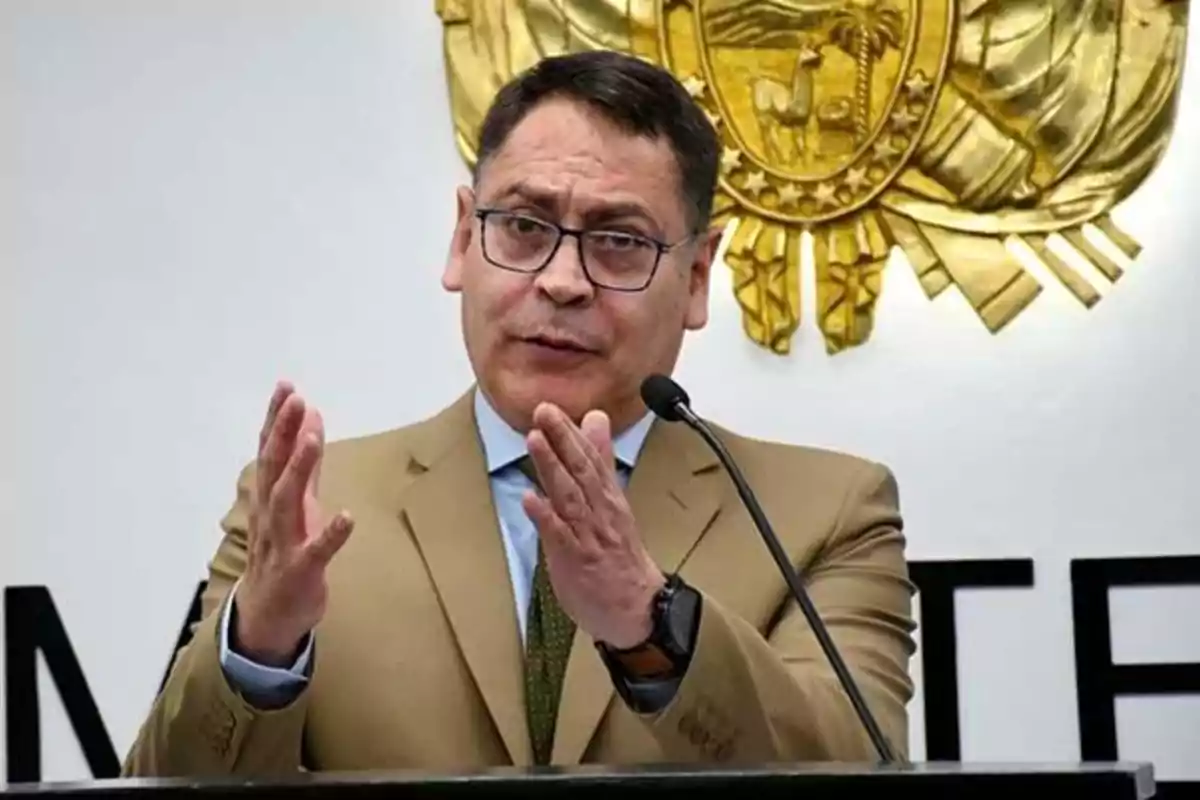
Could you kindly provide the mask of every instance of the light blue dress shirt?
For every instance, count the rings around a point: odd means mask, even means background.
[[[537,531],[524,511],[521,501],[524,492],[533,487],[529,479],[515,464],[527,454],[525,437],[502,420],[480,391],[476,390],[474,399],[475,417],[482,444],[508,565],[522,641],[525,637],[526,621],[537,557]],[[298,659],[289,668],[274,668],[255,663],[233,651],[229,644],[229,631],[232,603],[226,603],[221,627],[220,662],[229,681],[252,703],[265,708],[285,705],[304,687],[310,674],[314,637],[309,636]],[[635,463],[653,422],[653,414],[648,414],[613,440],[614,457],[627,469],[618,470],[623,483]]]

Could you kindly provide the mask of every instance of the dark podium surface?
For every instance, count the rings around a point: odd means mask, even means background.
[[[609,768],[588,766],[565,769],[502,769],[475,773],[443,774],[420,772],[313,773],[268,780],[250,780],[230,778],[183,780],[106,780],[78,783],[11,784],[0,789],[0,795],[64,798],[305,798],[312,800],[363,800],[381,798],[566,798],[589,797],[652,798],[735,797],[747,792],[755,800],[784,797],[793,800],[876,796],[951,797],[1012,800],[1024,793],[1042,792],[1055,797],[1083,796],[1091,800],[1138,800],[1155,796],[1152,766],[1137,764],[984,764],[930,763],[907,766],[883,767],[843,765],[772,765],[743,769],[692,767]]]

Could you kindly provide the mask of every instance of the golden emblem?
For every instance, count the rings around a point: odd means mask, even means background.
[[[1157,164],[1172,134],[1186,42],[1187,0],[438,0],[456,142],[466,162],[473,165],[479,124],[495,92],[511,77],[545,56],[604,47],[634,54],[670,69],[705,110],[723,140],[715,223],[732,231],[724,253],[748,337],[777,353],[787,353],[801,319],[801,269],[805,232],[810,235],[818,324],[830,353],[861,344],[870,337],[885,264],[898,246],[932,299],[954,284],[993,333],[1015,318],[1042,290],[1014,251],[1035,257],[1089,308],[1101,295],[1069,261],[1079,257],[1114,282],[1123,270],[1105,249],[1135,258],[1140,246],[1114,223],[1109,212],[1141,185]]]

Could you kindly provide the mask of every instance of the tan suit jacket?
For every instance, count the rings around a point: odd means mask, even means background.
[[[317,632],[311,682],[295,701],[280,710],[257,710],[230,687],[219,664],[218,625],[227,596],[246,565],[248,508],[254,483],[251,467],[241,474],[236,502],[221,523],[225,534],[211,566],[202,619],[178,657],[125,762],[125,775],[264,775],[298,771],[304,750],[310,769],[335,770],[414,768],[454,771],[532,762],[523,698],[522,649],[507,565],[469,392],[441,414],[410,427],[327,446],[320,490],[325,507],[350,509],[356,529],[329,569],[329,605]],[[568,664],[552,756],[553,763],[734,762],[874,760],[874,752],[840,686],[724,471],[702,441],[685,427],[655,421],[630,480],[628,495],[646,546],[662,570],[677,571],[704,595],[694,659],[671,704],[656,715],[638,715],[623,704],[589,637],[578,632]],[[896,485],[886,468],[849,456],[744,438],[716,429],[747,475],[793,562],[805,572],[809,591],[894,748],[906,753],[913,624]]]

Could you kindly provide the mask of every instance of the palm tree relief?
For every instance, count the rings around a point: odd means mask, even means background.
[[[856,75],[854,97],[854,136],[857,144],[863,144],[870,134],[874,69],[877,62],[889,48],[898,48],[901,44],[904,25],[901,13],[877,0],[849,0],[845,6],[834,13],[829,30],[829,40],[853,58],[856,65]]]

